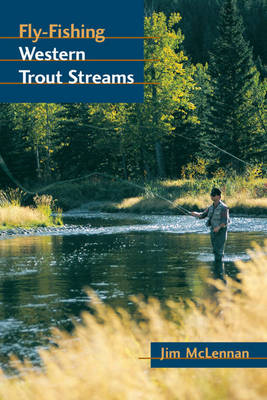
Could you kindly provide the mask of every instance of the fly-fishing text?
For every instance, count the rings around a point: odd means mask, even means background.
[[[105,28],[86,28],[84,24],[77,28],[73,22],[69,27],[64,27],[60,24],[49,24],[48,29],[38,28],[40,27],[35,27],[31,24],[20,24],[19,29],[19,38],[32,39],[32,42],[38,42],[39,39],[94,39],[96,42],[101,43],[105,41],[105,35],[104,37]]]
[[[19,29],[19,39],[30,39],[33,43],[37,43],[41,39],[55,39],[58,47],[61,47],[60,50],[49,43],[49,49],[38,48],[37,46],[19,46],[18,49],[21,60],[25,62],[40,61],[48,62],[51,61],[89,61],[90,55],[83,50],[67,49],[62,47],[62,42],[58,39],[91,39],[98,43],[103,43],[105,40],[105,28],[88,28],[83,24],[77,26],[73,23],[66,27],[59,24],[49,24],[47,29],[37,27],[32,24],[20,24]],[[54,71],[48,73],[42,65],[40,72],[36,73],[36,68],[32,71],[27,63],[27,68],[20,68],[18,71],[21,81],[24,84],[121,84],[131,84],[135,82],[134,74],[122,74],[93,73],[89,70],[77,69],[73,68],[69,70],[62,68],[55,67]],[[86,41],[84,47],[88,53],[88,42]]]

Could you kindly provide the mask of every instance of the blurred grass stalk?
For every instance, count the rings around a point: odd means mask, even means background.
[[[142,322],[136,322],[124,309],[114,310],[103,304],[92,292],[90,295],[95,311],[94,315],[88,313],[84,314],[84,324],[77,326],[73,336],[55,331],[60,348],[40,351],[44,364],[44,372],[29,370],[30,365],[20,365],[21,376],[8,379],[1,375],[0,398],[4,400],[10,399],[47,400],[101,399],[110,400],[135,399],[154,400],[179,399],[183,400],[232,399],[267,399],[267,370],[250,368],[202,369],[183,368],[179,369],[150,369],[150,360],[139,360],[140,356],[150,356],[150,341],[180,341],[184,342],[197,341],[266,341],[267,333],[267,321],[265,317],[267,306],[267,241],[262,249],[254,243],[254,250],[248,252],[251,258],[249,262],[238,262],[240,284],[228,278],[226,285],[218,281],[212,283],[218,288],[217,301],[198,301],[197,306],[194,302],[180,303],[169,300],[163,308],[156,299],[151,299],[146,303],[140,299],[134,299],[138,307]]]

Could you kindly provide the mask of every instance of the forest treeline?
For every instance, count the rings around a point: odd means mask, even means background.
[[[82,176],[98,171],[126,179],[146,179],[187,177],[194,170],[204,168],[208,175],[231,173],[241,173],[249,167],[258,166],[260,170],[266,168],[266,95],[267,81],[265,76],[267,59],[264,41],[266,37],[266,0],[193,0],[151,1],[147,0],[145,10],[145,36],[157,36],[161,39],[144,41],[144,58],[160,60],[145,63],[145,82],[158,82],[160,85],[146,85],[144,89],[144,104],[45,104],[41,103],[23,104],[0,104],[0,145],[1,161],[0,183],[2,187],[10,186],[12,177],[28,187]]]
[[[173,12],[179,12],[182,17],[180,25],[182,31],[185,36],[183,46],[193,63],[200,63],[204,64],[209,61],[209,52],[211,51],[214,41],[218,36],[218,19],[219,11],[223,4],[224,0],[145,0],[145,13],[147,17],[154,12],[163,12],[168,16]],[[253,49],[254,58],[261,73],[267,75],[266,64],[267,66],[267,49],[266,45],[267,29],[267,0],[236,0],[239,11],[244,21],[245,28],[244,35],[245,39],[249,41]]]

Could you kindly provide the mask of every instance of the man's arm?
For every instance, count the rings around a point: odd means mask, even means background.
[[[207,209],[202,212],[203,213],[197,212],[191,212],[191,215],[195,217],[200,219],[204,219],[208,214],[208,207]]]

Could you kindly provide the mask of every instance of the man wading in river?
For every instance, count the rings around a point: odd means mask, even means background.
[[[215,258],[215,262],[221,262],[224,254],[224,250],[225,244],[227,237],[227,226],[229,222],[229,210],[227,206],[221,200],[221,191],[217,188],[213,188],[211,192],[211,197],[213,204],[209,207],[202,213],[196,212],[191,212],[191,215],[200,219],[208,218],[206,225],[210,228],[210,234],[213,251]]]

